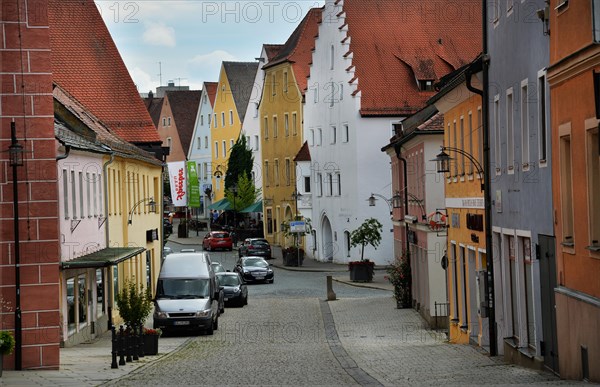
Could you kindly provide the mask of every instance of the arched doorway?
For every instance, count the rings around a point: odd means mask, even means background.
[[[333,261],[334,248],[333,235],[331,225],[329,220],[327,216],[323,216],[321,231],[321,238],[323,242],[322,245],[322,249],[323,257],[324,261]]]

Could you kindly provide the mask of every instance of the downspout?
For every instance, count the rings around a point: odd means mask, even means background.
[[[69,156],[71,148],[71,146],[69,145],[64,145],[65,147],[65,153],[56,157],[56,161],[59,161],[65,159]]]
[[[404,191],[404,216],[408,215],[408,193],[407,170],[407,162],[405,158],[401,157],[401,147],[398,143],[394,147],[397,159],[403,163],[403,176],[404,186],[401,191]],[[405,236],[406,252],[406,256],[409,267],[410,267],[410,253],[409,230],[408,225],[404,217]],[[409,290],[410,298],[412,301],[412,281]]]
[[[110,159],[106,162],[103,165],[104,204],[105,222],[105,236],[106,248],[108,248],[110,240],[109,237],[109,232],[108,211],[109,207],[108,192],[108,166],[114,162],[114,152],[110,151]],[[112,329],[113,323],[112,318],[113,286],[106,286],[106,279],[103,282],[103,290],[104,294],[107,294],[106,290],[108,290],[108,330]]]

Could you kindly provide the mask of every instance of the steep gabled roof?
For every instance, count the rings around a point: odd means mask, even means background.
[[[285,62],[291,62],[299,89],[304,94],[307,84],[307,78],[310,68],[309,66],[312,60],[312,54],[315,44],[315,37],[318,33],[318,27],[321,21],[322,8],[311,8],[280,50],[278,54],[263,67],[263,70]]]
[[[179,137],[184,153],[188,153],[194,129],[195,122],[202,92],[200,91],[165,91],[165,97],[169,102]]]
[[[282,49],[283,45],[281,44],[263,44],[264,49],[267,56],[267,60],[270,62],[279,52]]]
[[[214,104],[217,92],[218,82],[204,82],[204,87],[210,103],[211,107],[214,107]]]
[[[481,2],[477,0],[458,0],[453,8],[452,1],[440,2],[430,2],[419,0],[343,0],[343,8],[345,19],[339,21],[340,25],[346,22],[347,34],[351,37],[347,56],[351,55],[361,99],[360,113],[364,116],[409,116],[424,106],[428,98],[433,95],[433,91],[421,91],[418,86],[418,80],[427,80],[436,81],[446,74],[473,60],[481,50]],[[450,12],[459,9],[461,12]]]
[[[311,161],[311,159],[309,147],[307,141],[305,141],[300,149],[294,158],[293,162],[310,161]]]
[[[227,76],[231,90],[232,96],[234,100],[239,117],[241,122],[243,122],[249,101],[252,94],[254,78],[255,78],[258,67],[258,62],[223,62],[223,66]]]
[[[48,0],[48,12],[52,73],[53,81],[71,94],[88,110],[105,123],[108,127],[125,140],[137,144],[160,144],[161,140],[149,114],[133,82],[93,0]]]
[[[112,151],[117,155],[126,158],[130,158],[139,160],[156,165],[163,165],[160,161],[155,158],[153,154],[145,151],[128,142],[114,134],[110,128],[88,110],[70,94],[56,84],[53,90],[53,95],[55,103],[55,133],[58,139],[67,145],[70,142],[79,142],[82,148],[84,143],[76,139],[81,138],[96,145],[89,151],[96,151],[100,148],[104,149],[108,152]],[[70,131],[76,133],[76,136],[68,136],[64,128],[69,128]],[[57,128],[56,122],[60,123]]]
[[[145,105],[149,113],[156,128],[158,128],[161,112],[162,110],[163,98],[152,97],[148,97],[143,99]]]

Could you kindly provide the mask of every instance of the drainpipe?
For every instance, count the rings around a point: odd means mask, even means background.
[[[103,164],[103,168],[104,202],[105,224],[105,234],[106,248],[108,248],[110,240],[109,237],[109,232],[108,211],[109,207],[108,194],[108,166],[114,162],[114,152],[111,151],[109,160]],[[103,294],[108,294],[108,331],[112,328],[113,323],[112,318],[112,312],[113,286],[106,286],[106,282],[107,277],[103,282]]]
[[[403,163],[403,176],[404,186],[401,191],[404,191],[404,216],[408,215],[408,193],[407,170],[407,162],[405,158],[401,157],[401,147],[398,143],[394,147],[397,159]],[[405,234],[406,253],[407,261],[410,268],[410,253],[409,230],[408,225],[404,219]],[[412,301],[412,280],[411,285],[409,289],[410,298]]]
[[[71,146],[69,145],[64,145],[65,147],[65,153],[56,157],[56,161],[59,161],[65,159],[69,156],[71,148]]]
[[[466,71],[466,87],[472,92],[482,97],[483,143],[483,155],[484,193],[486,253],[487,289],[487,307],[489,323],[490,356],[497,356],[497,331],[495,315],[495,299],[493,249],[491,213],[491,198],[490,155],[489,132],[489,108],[488,104],[489,98],[489,68],[490,58],[487,52],[487,8],[484,1],[482,18],[483,34],[482,68],[483,78],[483,90],[478,89],[473,87],[471,83],[472,75],[471,71]]]

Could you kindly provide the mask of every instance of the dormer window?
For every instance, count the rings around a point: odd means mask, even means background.
[[[421,91],[434,91],[434,90],[433,86],[434,82],[433,80],[418,80],[418,84],[420,92]]]

